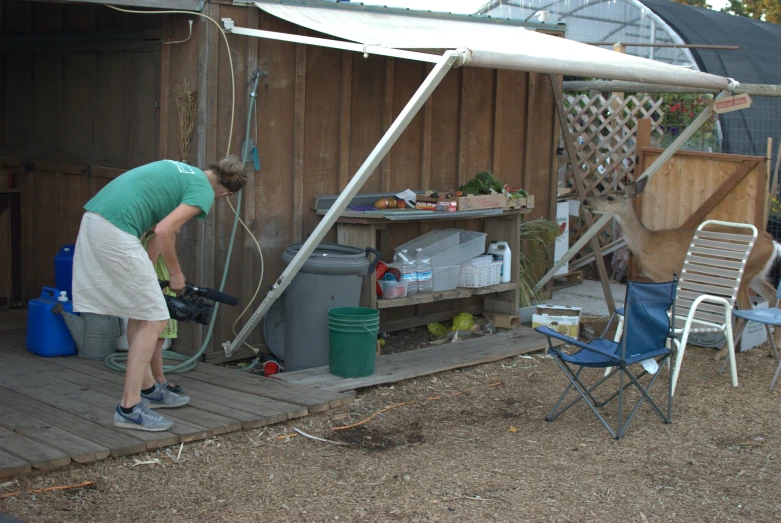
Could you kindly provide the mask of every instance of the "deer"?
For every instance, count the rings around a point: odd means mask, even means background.
[[[623,190],[596,196],[588,196],[583,202],[584,207],[596,213],[613,215],[621,227],[628,248],[637,261],[642,274],[653,282],[672,281],[674,273],[681,274],[685,257],[694,235],[695,229],[672,229],[650,230],[643,224],[632,202],[644,191],[648,178],[642,178],[636,181],[626,184]],[[775,302],[775,290],[767,280],[767,275],[781,255],[781,244],[773,240],[772,235],[763,230],[759,230],[757,239],[747,260],[737,297],[738,307],[743,310],[751,310],[749,289],[753,290],[771,304]],[[726,345],[713,358],[720,361],[727,356],[728,349]]]

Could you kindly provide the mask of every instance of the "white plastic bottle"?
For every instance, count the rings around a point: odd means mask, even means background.
[[[496,261],[502,261],[500,280],[501,283],[506,283],[511,281],[511,259],[512,255],[508,243],[504,241],[492,241],[489,246],[487,252],[492,255]]]
[[[418,293],[433,292],[433,277],[431,259],[422,253],[422,248],[416,248],[416,266]]]
[[[417,282],[416,265],[414,260],[408,253],[407,249],[403,249],[394,256],[394,264],[401,270],[402,280],[407,282],[407,296],[417,294],[418,288]]]

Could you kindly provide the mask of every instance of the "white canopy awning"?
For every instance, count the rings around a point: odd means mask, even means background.
[[[265,12],[303,27],[356,43],[396,49],[440,52],[447,49],[460,50],[466,54],[467,65],[481,67],[630,81],[716,90],[726,89],[730,84],[727,78],[616,52],[519,27],[487,22],[450,20],[427,17],[416,17],[410,13],[398,14],[356,9],[348,4],[337,4],[322,6],[291,4],[262,0],[253,3]]]

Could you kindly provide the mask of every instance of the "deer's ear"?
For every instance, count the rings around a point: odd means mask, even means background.
[[[629,199],[634,199],[640,194],[642,194],[645,188],[647,182],[647,178],[641,178],[640,180],[630,183],[625,186],[625,193]]]

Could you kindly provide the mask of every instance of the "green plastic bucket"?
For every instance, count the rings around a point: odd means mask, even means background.
[[[379,328],[379,311],[374,309],[357,307],[344,307],[329,310],[329,370],[331,374],[346,378],[353,378],[369,376],[374,374],[375,366],[377,337]]]

